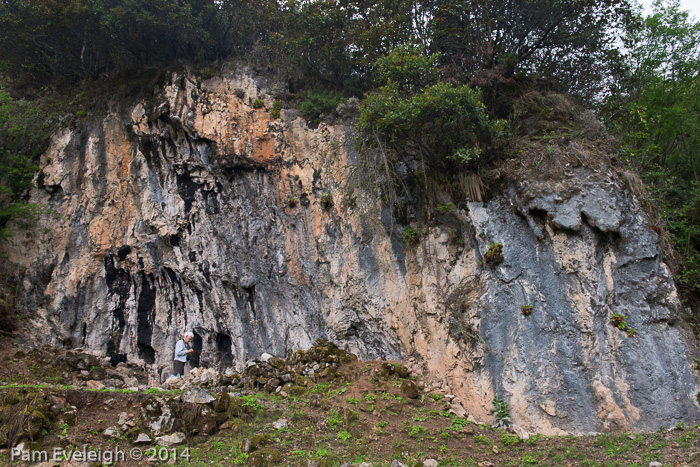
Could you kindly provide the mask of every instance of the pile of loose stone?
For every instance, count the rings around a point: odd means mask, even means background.
[[[84,351],[80,349],[67,350],[51,348],[35,348],[28,352],[18,351],[13,355],[13,359],[18,362],[27,361],[33,365],[37,363],[51,368],[54,372],[54,380],[62,381],[61,385],[71,385],[78,388],[83,387],[96,390],[105,389],[123,389],[144,390],[149,388],[149,379],[144,368],[140,365],[123,361],[111,366],[109,357],[100,356],[95,352]],[[40,380],[42,384],[47,383]]]
[[[259,358],[248,361],[240,373],[231,368],[222,373],[212,369],[195,368],[182,378],[170,377],[162,384],[167,389],[185,389],[193,387],[200,387],[218,390],[262,390],[279,393],[284,398],[294,386],[310,387],[318,382],[337,378],[340,364],[358,360],[356,356],[330,343],[319,342],[308,350],[294,352],[285,359],[264,353]]]
[[[166,388],[162,394],[154,394],[141,403],[140,426],[132,430],[128,424],[111,427],[104,432],[105,436],[120,437],[127,431],[134,443],[150,443],[154,441],[158,444],[168,446],[181,443],[191,436],[212,434],[218,430],[232,428],[231,425],[254,415],[250,408],[241,403],[240,397],[262,390],[276,393],[284,397],[320,382],[342,378],[337,372],[341,364],[356,361],[357,357],[331,343],[320,342],[308,350],[294,352],[285,359],[266,354],[248,362],[241,373],[231,370],[220,373],[212,369],[194,369],[182,378],[171,377],[162,385]],[[185,391],[178,395],[169,394],[166,389],[178,389]],[[278,420],[276,424],[283,428],[286,420]],[[255,450],[255,442],[249,449]]]

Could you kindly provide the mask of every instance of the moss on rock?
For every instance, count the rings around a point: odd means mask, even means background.
[[[265,448],[252,453],[248,460],[248,465],[254,467],[276,467],[281,465],[283,457],[279,450],[274,448]]]

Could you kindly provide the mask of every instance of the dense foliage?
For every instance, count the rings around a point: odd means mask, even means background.
[[[489,143],[493,135],[498,136],[505,131],[506,125],[504,121],[493,121],[489,117],[478,90],[464,84],[442,82],[435,71],[439,55],[426,56],[415,49],[397,48],[387,56],[377,61],[378,80],[382,85],[377,91],[367,95],[361,110],[357,129],[371,146],[382,146],[395,156],[408,155],[417,156],[425,160],[427,165],[439,169],[449,168],[449,161],[468,162],[481,154],[483,146]]]
[[[0,65],[2,72],[17,81],[38,86],[72,83],[81,79],[132,73],[144,66],[163,66],[178,61],[199,62],[245,56],[282,70],[296,78],[315,79],[329,87],[367,86],[374,72],[374,62],[395,48],[411,44],[419,45],[428,52],[442,52],[442,63],[459,67],[458,76],[506,65],[506,75],[516,71],[541,73],[565,79],[574,91],[587,94],[603,73],[616,65],[615,30],[631,18],[626,0],[575,0],[564,2],[553,0],[376,0],[255,1],[250,0],[7,0],[0,3]]]
[[[459,174],[467,170],[470,162],[476,161],[491,144],[505,133],[507,126],[505,121],[491,119],[481,97],[480,91],[468,85],[441,80],[438,71],[439,54],[426,55],[419,47],[399,47],[375,62],[377,89],[367,94],[361,107],[357,124],[361,168],[352,184],[381,197],[388,208],[395,209],[399,195],[421,200],[420,204],[432,209],[431,204],[420,191],[412,190],[403,182],[417,181],[426,190],[429,184],[427,174],[439,174],[447,185]],[[404,177],[398,177],[397,164],[401,164]]]
[[[40,213],[42,208],[23,201],[31,186],[31,182],[38,168],[36,163],[40,154],[44,150],[50,134],[62,105],[59,101],[50,96],[42,96],[33,102],[14,100],[5,89],[0,88],[0,240],[12,235],[12,224],[22,227],[29,227]]]
[[[700,158],[700,24],[690,19],[687,12],[680,10],[678,0],[657,1],[653,5],[654,13],[643,19],[641,28],[630,30],[627,42],[632,45],[626,60],[630,71],[619,84],[619,90],[607,100],[604,110],[609,128],[619,136],[622,153],[629,165],[641,175],[660,212],[660,221],[670,235],[677,265],[677,282],[687,293],[700,294]]]
[[[164,66],[179,60],[202,61],[223,58],[250,51],[254,45],[270,31],[270,22],[275,20],[276,2],[236,0],[211,1],[193,0],[182,1],[162,0],[7,0],[0,3],[0,64],[3,72],[19,82],[36,86],[72,84],[81,79],[129,73],[144,66]]]
[[[446,62],[456,66],[458,72],[498,69],[503,76],[509,76],[516,72],[535,73],[553,77],[566,84],[570,90],[580,95],[592,97],[609,83],[609,77],[620,67],[620,59],[615,31],[620,31],[632,22],[628,2],[618,0],[575,0],[558,2],[546,0],[448,0],[436,2],[432,24],[434,49],[443,53]]]

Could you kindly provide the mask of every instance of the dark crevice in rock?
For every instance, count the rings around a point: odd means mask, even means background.
[[[208,214],[214,215],[219,214],[219,206],[218,197],[216,192],[211,190],[202,190],[202,195],[204,199],[206,212]]]
[[[188,357],[188,361],[193,369],[200,366],[200,359],[203,347],[203,343],[202,334],[208,334],[208,331],[200,328],[196,328],[192,330],[193,336],[192,344],[192,348],[194,351],[192,355]]]
[[[138,300],[137,311],[137,345],[140,355],[147,363],[151,364],[155,362],[155,351],[151,345],[153,330],[153,322],[155,311],[156,292],[155,288],[150,284],[154,282],[152,274],[141,275],[141,289]]]
[[[108,354],[116,351],[120,348],[121,340],[124,330],[126,321],[124,313],[126,303],[129,297],[132,286],[131,278],[128,272],[122,269],[116,269],[112,255],[108,255],[104,257],[105,276],[105,280],[108,286],[109,294],[117,297],[117,305],[112,311],[113,316],[108,343]],[[119,251],[124,252],[124,246]]]
[[[131,247],[129,245],[125,245],[121,247],[117,250],[117,255],[120,261],[123,261],[128,255],[131,251]]]
[[[190,212],[192,205],[195,200],[197,191],[200,189],[201,185],[192,180],[189,171],[185,170],[182,174],[177,173],[176,177],[179,197],[185,202],[185,214]]]
[[[253,319],[256,315],[255,302],[255,285],[251,285],[250,287],[241,287],[246,294],[247,303],[250,308]]]
[[[219,353],[220,359],[220,366],[223,368],[229,367],[233,364],[232,343],[231,337],[229,335],[217,332],[216,335],[216,347]]]
[[[138,146],[139,150],[143,155],[147,165],[155,174],[162,174],[163,172],[160,158],[157,154],[158,149],[157,137],[154,136],[150,138],[146,137],[142,137],[138,139]]]

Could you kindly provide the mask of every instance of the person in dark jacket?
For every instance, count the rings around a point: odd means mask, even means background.
[[[185,373],[185,364],[189,355],[193,354],[194,350],[189,345],[194,336],[192,332],[186,331],[182,340],[177,341],[175,349],[173,369],[173,376],[182,377]]]

